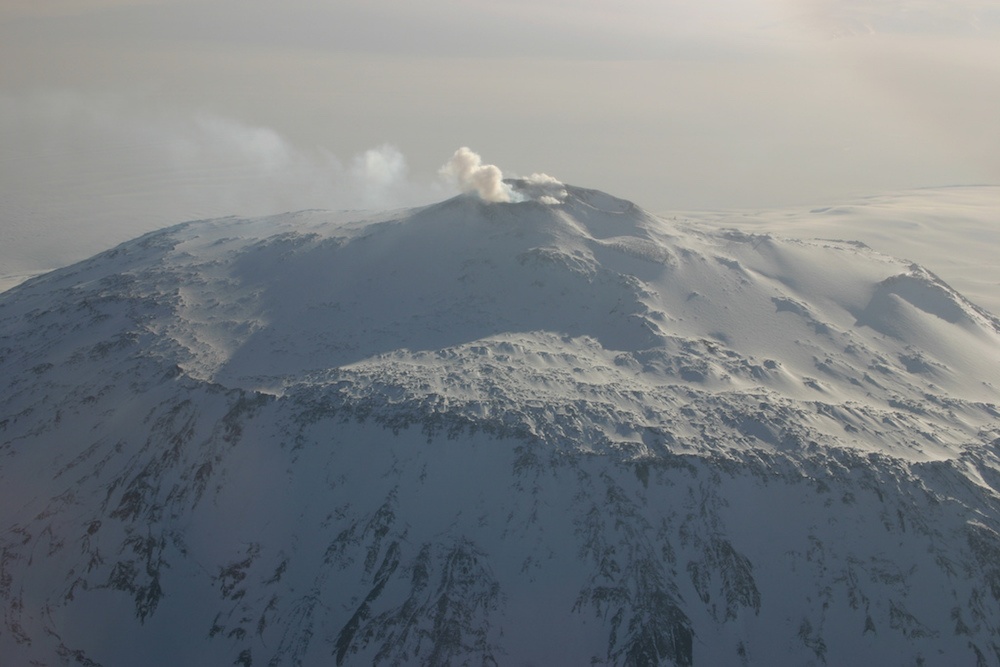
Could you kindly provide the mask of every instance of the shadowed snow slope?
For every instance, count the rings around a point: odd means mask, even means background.
[[[544,181],[508,181],[523,202],[493,204],[465,195],[425,208],[377,214],[309,211],[265,218],[197,221],[161,230],[0,294],[0,656],[5,664],[527,664],[711,665],[716,664],[998,664],[1000,621],[999,425],[1000,323],[925,269],[848,241],[806,241],[672,224],[604,193]]]

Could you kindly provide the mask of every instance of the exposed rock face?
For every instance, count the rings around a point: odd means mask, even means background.
[[[463,196],[434,206],[375,217],[309,212],[262,219],[195,222],[159,231],[0,295],[0,650],[4,664],[171,665],[613,664],[617,665],[1000,664],[1000,410],[1000,325],[930,273],[852,243],[795,241],[729,231],[712,235],[675,227],[609,195],[566,186],[559,197],[496,205]]]

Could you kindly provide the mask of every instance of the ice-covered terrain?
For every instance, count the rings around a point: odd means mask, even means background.
[[[513,203],[488,203],[468,194],[427,207],[368,216],[312,211],[263,218],[202,220],[158,231],[0,294],[0,650],[4,664],[171,665],[547,664],[682,665],[1000,664],[1000,321],[926,269],[851,240],[795,240],[764,232],[675,223],[603,193],[549,182],[512,181]]]
[[[734,226],[752,233],[768,233],[799,238],[828,238],[859,240],[882,252],[910,259],[930,268],[970,300],[1000,314],[1000,264],[995,260],[1000,254],[1000,186],[979,185],[924,188],[866,197],[815,207],[710,212],[666,213],[665,217],[704,225],[717,229]]]

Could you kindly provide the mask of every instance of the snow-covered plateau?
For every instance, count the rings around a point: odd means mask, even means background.
[[[1000,665],[1000,322],[922,266],[883,254],[858,241],[806,240],[670,221],[596,190],[514,180],[515,203],[488,203],[468,194],[427,207],[378,214],[310,211],[260,218],[195,221],[153,232],[77,264],[37,277],[0,294],[0,660],[3,665],[908,665]]]

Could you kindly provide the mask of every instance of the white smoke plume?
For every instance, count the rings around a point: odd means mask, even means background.
[[[524,179],[526,186],[523,190],[527,190],[524,194],[541,203],[548,205],[556,205],[562,203],[567,196],[567,192],[563,183],[553,177],[543,173],[534,173]]]
[[[256,216],[305,209],[382,209],[429,204],[448,194],[448,189],[436,181],[423,183],[411,177],[404,154],[389,144],[377,146],[344,160],[325,148],[298,146],[274,129],[191,110],[162,108],[134,95],[92,95],[70,91],[0,92],[0,239],[0,287],[6,275],[25,275],[74,262],[140,234],[185,220],[231,215]]]
[[[454,154],[448,162],[439,170],[440,174],[457,186],[464,192],[476,191],[484,201],[493,202],[511,202],[517,199],[511,187],[503,181],[503,175],[499,168],[491,164],[483,164],[480,156],[467,147],[461,147]]]

